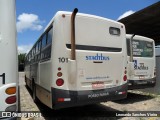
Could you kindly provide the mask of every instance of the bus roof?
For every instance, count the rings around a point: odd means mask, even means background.
[[[152,39],[144,36],[136,35],[135,35],[134,38],[135,39],[148,41],[155,41]],[[126,34],[126,38],[131,38],[132,34]]]
[[[124,26],[124,24],[110,19],[98,16],[94,15],[81,13],[77,13],[76,17],[77,16],[80,16],[94,18],[104,20],[106,20],[114,23],[119,24]],[[44,31],[46,31],[48,27],[52,24],[55,18],[62,15],[63,14],[67,15],[71,15],[72,13],[73,12],[63,11],[58,11],[55,15],[50,21],[49,24],[45,27]]]

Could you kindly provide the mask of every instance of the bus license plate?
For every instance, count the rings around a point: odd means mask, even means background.
[[[145,76],[141,75],[139,77],[140,81],[141,80],[145,79]]]
[[[104,82],[95,82],[93,83],[92,84],[92,88],[95,89],[103,89],[105,87]]]

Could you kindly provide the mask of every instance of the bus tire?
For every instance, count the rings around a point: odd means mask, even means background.
[[[32,94],[33,100],[36,104],[38,101],[38,99],[36,95],[36,85],[33,79],[32,90]]]
[[[27,86],[27,79],[25,74],[25,82]]]

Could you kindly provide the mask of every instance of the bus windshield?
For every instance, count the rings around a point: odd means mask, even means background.
[[[133,56],[136,57],[153,57],[153,42],[144,41],[138,40],[132,40],[133,52]],[[130,39],[127,39],[127,53],[129,57],[130,55]]]

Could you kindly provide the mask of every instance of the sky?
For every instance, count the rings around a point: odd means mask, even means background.
[[[111,19],[116,21],[138,11],[159,1],[160,0],[16,0],[16,8],[17,32],[18,52],[21,53],[26,53],[30,50],[33,45],[37,40],[42,33],[43,33],[44,29],[55,14],[58,11],[73,11],[74,8],[78,8],[79,12],[81,13],[85,13],[99,16]]]

